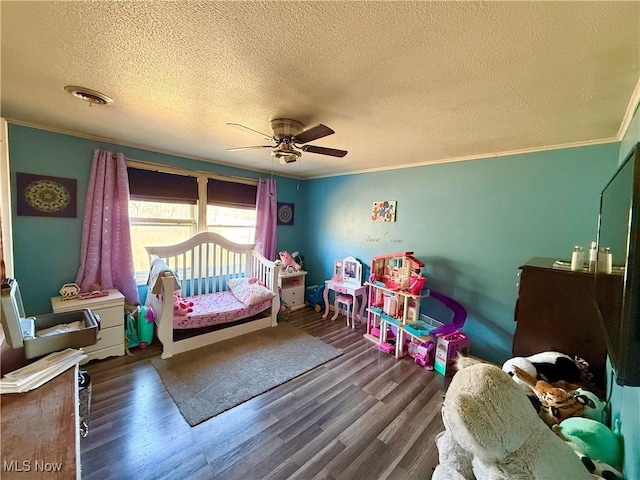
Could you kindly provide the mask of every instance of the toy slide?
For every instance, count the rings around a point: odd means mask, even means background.
[[[435,328],[428,333],[431,335],[446,335],[462,328],[467,318],[467,311],[462,305],[453,299],[443,294],[433,290],[430,290],[430,296],[444,304],[449,309],[453,312],[453,317],[450,321],[440,326]]]

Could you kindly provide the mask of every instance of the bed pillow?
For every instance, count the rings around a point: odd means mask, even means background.
[[[235,278],[227,280],[227,286],[232,293],[239,301],[248,306],[257,304],[275,297],[275,293],[267,288],[255,282],[251,283],[248,278]]]

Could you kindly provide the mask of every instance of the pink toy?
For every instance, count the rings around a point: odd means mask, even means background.
[[[410,293],[414,295],[420,295],[424,287],[426,281],[426,277],[422,277],[418,269],[418,273],[416,275],[412,275],[410,278],[411,283],[409,289]]]
[[[181,315],[185,315],[189,313],[193,312],[193,307],[194,303],[193,302],[182,297],[179,292],[174,292],[174,314]]]
[[[300,266],[287,251],[280,251],[279,254],[282,264],[282,271],[288,271],[290,267],[294,271],[300,271],[301,267]]]
[[[384,341],[379,344],[379,349],[384,352],[392,355],[395,350],[395,346],[392,344]]]
[[[427,370],[433,370],[434,366],[434,358],[435,342],[429,341],[430,342],[421,343],[416,349],[416,353],[414,358],[414,362],[422,366]]]
[[[468,356],[469,344],[469,338],[463,333],[459,331],[454,332],[438,337],[434,365],[434,369],[443,375],[452,374],[455,359],[458,353]]]
[[[250,284],[254,284],[256,283],[261,286],[266,286],[266,283],[263,281],[256,279],[258,278],[252,277],[248,279],[248,283]]]

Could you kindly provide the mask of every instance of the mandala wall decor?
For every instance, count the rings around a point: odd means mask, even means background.
[[[65,217],[76,218],[76,200],[77,180],[73,179],[38,175],[22,173],[17,173],[17,215],[26,216]]]
[[[285,203],[277,202],[277,225],[294,225],[294,203]]]

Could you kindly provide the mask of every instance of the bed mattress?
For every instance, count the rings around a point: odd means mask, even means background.
[[[202,295],[194,297],[185,297],[185,300],[193,301],[193,311],[185,315],[179,315],[175,314],[173,319],[174,329],[185,329],[198,328],[228,323],[250,317],[270,308],[272,303],[271,299],[252,305],[248,306],[239,301],[230,291],[224,291],[215,293]]]

